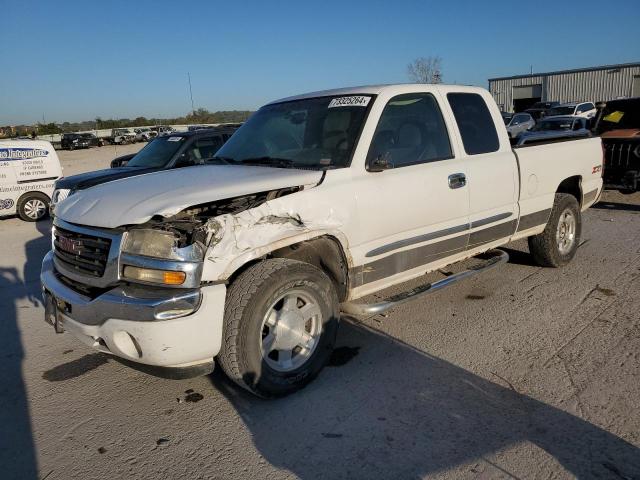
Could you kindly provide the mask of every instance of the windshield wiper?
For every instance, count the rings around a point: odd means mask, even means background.
[[[301,165],[289,159],[279,158],[267,156],[260,157],[256,157],[244,159],[240,162],[244,164],[263,165],[273,166],[280,167],[292,167],[301,166]]]
[[[206,164],[207,163],[214,162],[219,162],[227,165],[236,164],[239,162],[230,157],[214,156],[204,160]]]

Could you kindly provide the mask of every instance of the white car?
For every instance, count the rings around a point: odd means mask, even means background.
[[[0,140],[0,217],[18,214],[22,220],[31,222],[43,219],[48,215],[49,206],[54,189],[55,181],[62,177],[62,169],[56,152],[50,142],[35,140]]]
[[[59,332],[68,331],[90,347],[161,375],[190,376],[211,372],[214,356],[225,373],[242,387],[264,397],[281,396],[302,388],[320,372],[331,356],[342,311],[351,315],[371,315],[437,290],[506,261],[509,254],[495,248],[526,237],[535,263],[558,268],[573,260],[581,240],[582,212],[596,202],[602,190],[602,149],[598,137],[512,149],[499,109],[487,90],[474,87],[408,84],[362,87],[316,92],[276,101],[261,108],[219,149],[208,165],[165,170],[93,186],[68,197],[57,206],[53,230],[53,250],[44,257],[41,275],[46,307],[45,320]],[[481,254],[473,267],[382,301],[363,303],[363,297]],[[569,282],[575,269],[561,275]]]
[[[153,131],[149,128],[144,127],[142,128],[134,128],[135,136],[135,142],[147,142],[151,140],[157,136],[157,132]]]
[[[528,113],[521,112],[523,113],[517,113],[512,116],[509,122],[506,127],[509,137],[515,139],[522,133],[527,131],[534,127],[536,123],[533,117]]]
[[[545,116],[547,118],[557,116],[575,116],[590,119],[595,117],[597,110],[593,102],[586,102],[578,103],[575,102],[571,103],[567,103],[556,106],[549,110]]]

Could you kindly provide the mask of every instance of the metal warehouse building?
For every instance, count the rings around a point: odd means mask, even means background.
[[[618,98],[640,96],[640,63],[630,63],[560,71],[489,79],[489,90],[502,111],[515,112],[524,110],[537,101],[558,101],[562,102],[585,101],[606,101]]]

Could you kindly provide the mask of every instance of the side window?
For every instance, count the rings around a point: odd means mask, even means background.
[[[480,95],[471,93],[448,93],[447,97],[459,128],[465,150],[467,154],[472,155],[493,152],[499,150],[499,141],[496,129],[494,123],[484,99]]]
[[[195,140],[181,155],[176,165],[178,167],[204,164],[206,160],[216,155],[215,154],[223,144],[222,138],[218,135],[213,137],[206,137]]]
[[[581,113],[586,112],[595,108],[593,104],[589,103],[585,103],[580,106],[578,110],[578,113]]]
[[[218,136],[208,137],[202,138],[196,141],[194,146],[199,151],[201,159],[205,160],[213,157],[223,144],[223,140],[221,136],[217,135]]]
[[[378,157],[384,157],[394,168],[444,159],[453,158],[447,130],[440,110],[436,100],[431,94],[424,93],[401,94],[391,99],[384,108],[375,132],[367,157],[367,166]]]

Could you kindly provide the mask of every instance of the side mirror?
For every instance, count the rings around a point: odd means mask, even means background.
[[[387,151],[385,154],[381,154],[375,157],[370,163],[368,167],[368,171],[373,172],[381,172],[395,167],[390,159],[390,155]]]

